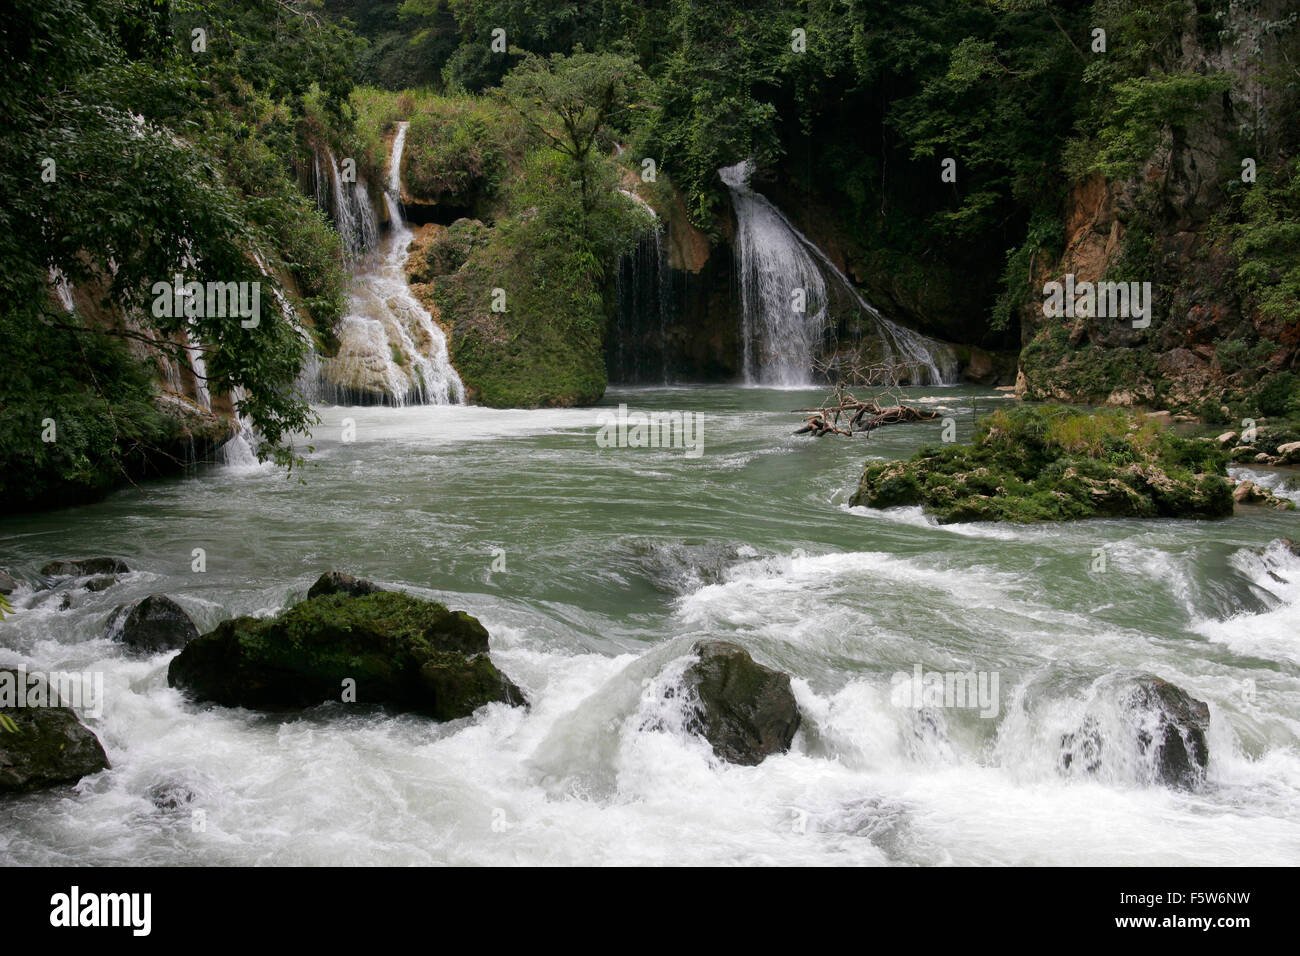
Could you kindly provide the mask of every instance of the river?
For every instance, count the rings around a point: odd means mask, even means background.
[[[34,569],[52,558],[117,554],[134,572],[102,593],[74,592],[70,610],[40,601],[0,623],[0,666],[104,672],[104,713],[86,721],[102,739],[113,768],[67,789],[5,799],[0,861],[11,864],[1296,864],[1300,852],[1300,559],[1256,548],[1300,530],[1297,515],[1258,510],[1225,521],[1109,520],[1027,527],[935,524],[914,508],[874,513],[845,504],[867,457],[897,458],[939,438],[937,422],[893,427],[853,439],[792,437],[797,408],[820,398],[820,391],[717,387],[610,390],[602,405],[702,413],[703,453],[598,445],[598,409],[502,411],[467,406],[323,407],[302,482],[264,465],[227,465],[117,493],[94,505],[0,520],[0,564]],[[160,590],[179,600],[204,631],[232,614],[270,614],[299,598],[329,568],[355,573],[469,610],[489,628],[494,660],[531,698],[528,710],[493,705],[450,725],[331,704],[288,718],[196,704],[166,686],[169,653],[137,657],[103,635],[113,606]],[[791,752],[749,768],[718,763],[665,696],[695,638],[731,639],[790,675],[805,719]],[[1140,754],[1108,738],[1094,774],[1062,769],[1061,739],[1091,718],[1107,726],[1114,675],[1156,673],[1210,704],[1210,763],[1205,786],[1188,792],[1152,784]],[[958,708],[919,711],[891,704],[891,677],[915,669],[982,672],[999,678],[996,714]],[[930,386],[907,395],[956,419],[959,439],[969,436],[973,416],[1007,400],[992,390]],[[175,809],[157,805],[159,787],[183,795]]]

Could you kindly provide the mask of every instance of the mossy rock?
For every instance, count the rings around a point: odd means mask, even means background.
[[[109,761],[96,735],[81,723],[72,709],[60,706],[18,706],[16,698],[9,699],[20,681],[28,681],[30,676],[21,670],[3,669],[0,673],[0,793],[24,793],[77,782],[83,777],[109,768]],[[45,701],[51,702],[51,689],[42,678]]]
[[[1023,523],[1103,517],[1225,517],[1233,513],[1232,486],[1226,476],[1226,456],[1214,442],[1181,438],[1122,411],[1110,410],[1091,414],[1055,405],[1002,410],[981,421],[974,443],[920,450],[911,460],[869,464],[850,503],[875,508],[920,504],[941,522],[1004,521]]]
[[[355,702],[420,713],[441,721],[466,717],[487,703],[525,704],[523,693],[493,664],[488,654],[488,633],[474,617],[439,604],[388,591],[359,596],[337,593],[310,598],[272,619],[242,617],[227,621],[186,646],[169,667],[169,685],[185,689],[200,700],[267,711],[296,710],[329,701],[345,700],[346,681],[355,681]]]

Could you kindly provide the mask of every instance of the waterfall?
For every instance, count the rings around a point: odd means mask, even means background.
[[[70,313],[75,310],[75,305],[70,284],[61,270],[51,265],[49,269],[49,280],[54,287],[61,304],[65,310]]]
[[[339,403],[362,402],[393,404],[463,404],[466,395],[462,382],[450,363],[445,335],[407,285],[405,267],[413,234],[402,215],[400,204],[400,167],[408,123],[400,123],[394,138],[384,200],[392,226],[384,245],[356,263],[347,316],[339,323],[337,334],[340,344],[336,356],[320,361],[322,383],[315,394]]]
[[[388,173],[387,193],[395,198],[400,205],[401,183],[401,163],[409,122],[400,122],[395,134],[391,152],[390,165]]]
[[[313,154],[313,189],[317,206],[330,216],[343,241],[348,261],[355,261],[376,246],[378,238],[378,218],[364,183],[358,178],[345,183],[338,159],[331,150],[326,148],[324,165],[318,149]]]
[[[665,228],[656,215],[655,222],[632,252],[621,259],[616,277],[617,310],[615,316],[615,329],[607,344],[607,365],[612,381],[623,383],[655,383],[670,384],[672,368],[668,330],[673,313],[672,276],[665,259]],[[639,196],[629,190],[619,190],[654,215],[653,209]],[[658,353],[657,367],[652,357]]]
[[[238,404],[248,393],[241,387],[236,387],[230,396],[232,405],[235,412],[236,433],[217,450],[217,459],[220,464],[241,467],[254,467],[260,464],[254,449],[257,440],[256,435],[249,421],[239,411]]]
[[[832,352],[837,323],[830,314],[834,295],[847,299],[851,310],[871,329],[865,352],[858,346],[859,363],[885,369],[884,380],[914,384],[941,384],[955,379],[957,360],[948,346],[890,321],[864,299],[851,282],[810,239],[797,229],[779,209],[747,184],[753,167],[749,160],[719,170],[719,176],[729,188],[737,221],[735,244],[743,323],[743,373],[746,384],[795,386],[811,384],[814,361]]]

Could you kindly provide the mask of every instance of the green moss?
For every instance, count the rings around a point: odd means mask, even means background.
[[[589,173],[600,185],[585,201],[574,188],[569,164],[554,151],[532,155],[521,178],[511,187],[510,207],[514,215],[499,220],[486,236],[465,234],[469,256],[454,274],[436,281],[433,295],[443,321],[451,326],[451,357],[472,401],[495,407],[538,407],[592,404],[603,395],[607,380],[603,349],[611,271],[622,252],[631,248],[646,226],[645,216],[616,189],[612,164],[598,165]]]
[[[921,450],[911,460],[868,465],[851,504],[880,508],[901,505],[921,505],[943,522],[990,521],[1033,522],[1107,516],[1156,517],[1214,517],[1232,514],[1231,486],[1226,479],[1226,457],[1212,442],[1181,438],[1115,409],[1089,414],[1057,406],[1039,406],[1000,411],[980,421],[973,444]]]
[[[344,681],[355,681],[357,704],[388,704],[446,720],[466,716],[487,701],[523,702],[520,692],[500,673],[488,656],[488,633],[475,618],[440,605],[391,591],[359,596],[332,594],[306,600],[271,620],[243,617],[223,622],[214,631],[189,643],[169,668],[169,684],[187,688],[201,698],[223,704],[273,710],[295,709],[341,698]]]

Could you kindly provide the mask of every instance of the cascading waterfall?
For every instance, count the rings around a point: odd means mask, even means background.
[[[236,433],[219,448],[217,454],[218,461],[222,464],[243,467],[251,467],[260,464],[254,449],[256,435],[247,418],[238,412],[238,404],[246,395],[246,391],[241,387],[237,387],[230,396],[232,405],[235,409]]]
[[[319,151],[313,157],[314,190],[317,206],[330,215],[343,241],[346,253],[350,261],[355,261],[376,246],[378,238],[378,219],[364,183],[358,179],[345,183],[338,159],[331,150],[326,149],[327,164],[323,170]]]
[[[400,204],[400,167],[408,123],[400,123],[394,140],[384,200],[392,226],[384,245],[356,264],[348,314],[338,325],[339,350],[335,356],[319,362],[322,380],[315,396],[338,403],[431,404],[464,403],[464,385],[451,365],[444,334],[407,285],[404,269],[413,235],[402,215]]]
[[[611,336],[607,349],[607,363],[612,380],[623,383],[661,382],[668,385],[671,380],[671,362],[668,329],[672,314],[672,278],[665,259],[665,228],[657,218],[633,252],[622,258],[616,277],[617,311],[615,317],[615,334]],[[630,198],[654,214],[652,208],[640,197],[628,190],[619,190]],[[658,367],[646,358],[656,352],[660,355]]]
[[[886,380],[914,384],[943,384],[955,380],[957,361],[949,346],[890,321],[864,299],[849,280],[811,240],[798,230],[778,208],[748,185],[753,163],[748,160],[719,170],[719,176],[729,188],[737,221],[735,242],[743,319],[743,373],[746,384],[795,386],[811,384],[813,367],[826,339],[835,335],[835,324],[830,315],[833,294],[846,295],[853,308],[870,323],[873,350],[860,355],[865,365],[887,369]],[[828,287],[827,274],[834,283]]]
[[[49,267],[49,279],[54,288],[62,306],[68,312],[73,312],[75,308],[71,287],[66,277],[57,267]]]

